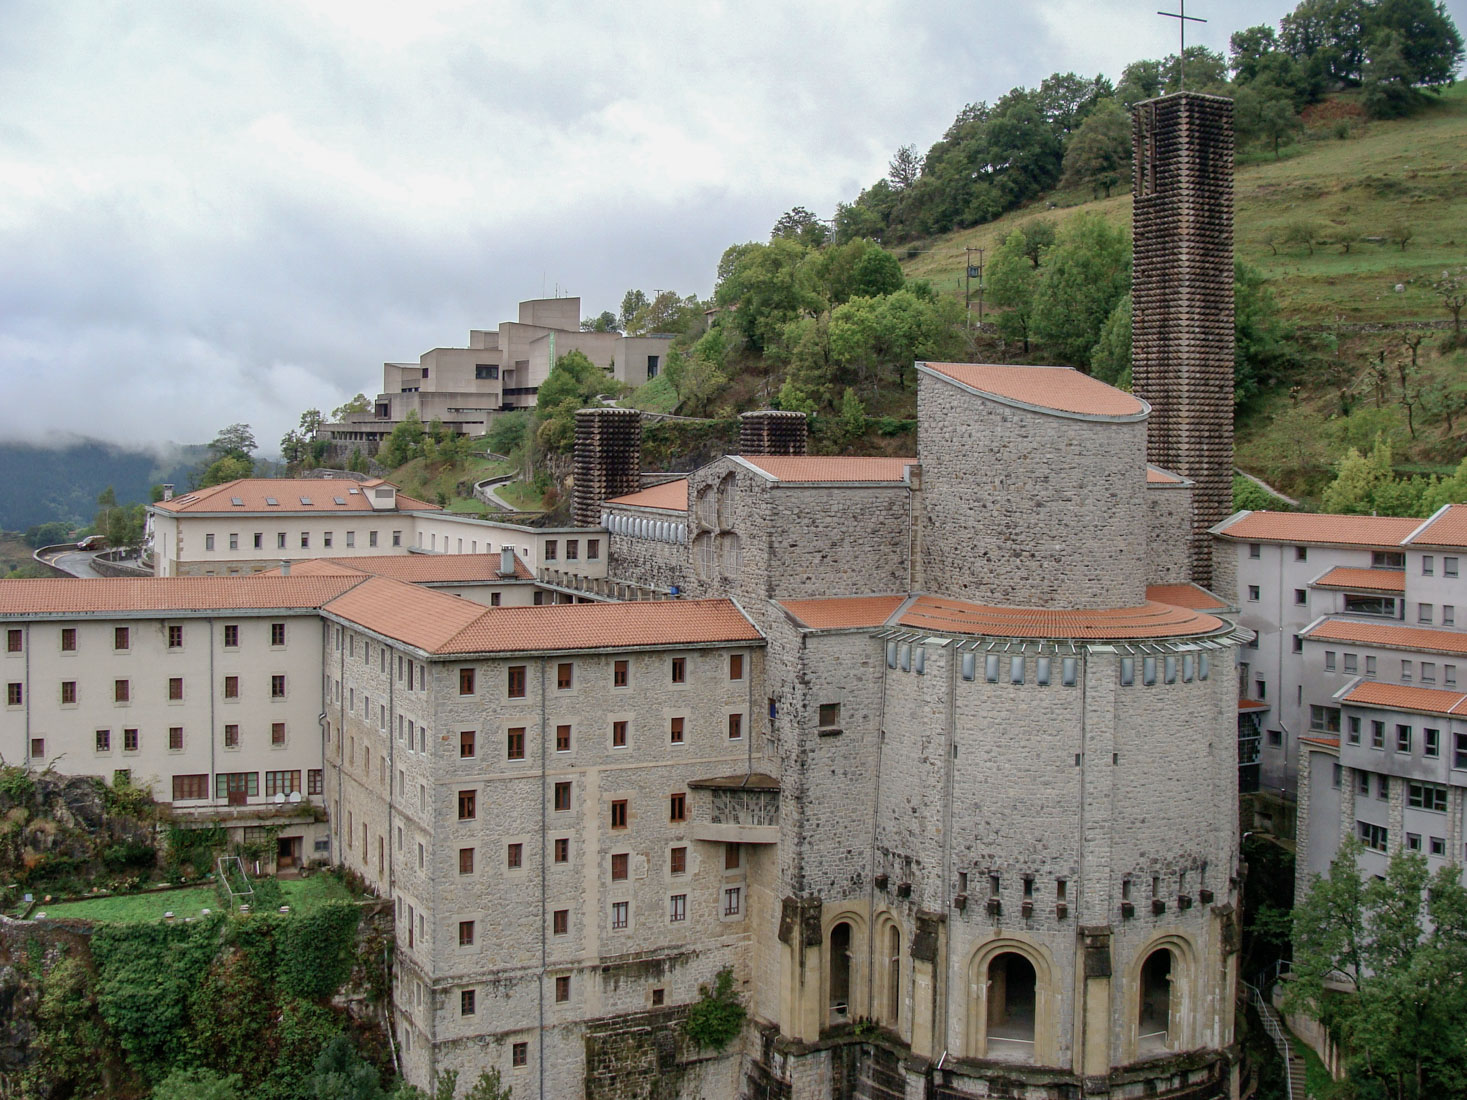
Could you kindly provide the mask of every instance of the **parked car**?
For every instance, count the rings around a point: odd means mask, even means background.
[[[104,535],[94,534],[87,537],[79,541],[76,545],[78,550],[98,550],[106,548],[106,539]]]

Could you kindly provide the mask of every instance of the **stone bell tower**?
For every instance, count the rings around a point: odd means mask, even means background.
[[[1195,481],[1191,550],[1192,580],[1206,587],[1213,584],[1211,527],[1232,513],[1234,347],[1233,246],[1233,102],[1225,98],[1184,92],[1138,103],[1133,109],[1133,230],[1134,244],[1132,353],[1134,393],[1151,404],[1147,460]]]

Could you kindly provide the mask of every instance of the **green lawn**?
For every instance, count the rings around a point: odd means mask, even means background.
[[[218,896],[211,885],[192,888],[103,897],[38,906],[32,916],[43,914],[52,919],[79,919],[114,922],[161,920],[166,912],[173,912],[178,919],[200,916],[203,909],[220,910]],[[308,911],[328,901],[349,899],[351,895],[334,876],[318,874],[305,879],[281,879],[280,884],[287,903],[295,910]]]

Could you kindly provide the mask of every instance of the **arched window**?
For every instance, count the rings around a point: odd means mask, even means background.
[[[828,939],[830,963],[829,976],[830,1019],[832,1024],[843,1022],[850,1018],[851,970],[851,955],[852,929],[849,923],[842,921],[832,928]]]
[[[1137,1044],[1138,1054],[1173,1049],[1172,1002],[1173,955],[1169,948],[1162,947],[1152,952],[1145,960],[1141,973]]]
[[[1018,952],[1002,952],[994,957],[987,968],[987,1055],[990,1059],[1033,1063],[1035,1050],[1037,976],[1034,965]]]
[[[892,1029],[898,1029],[900,1024],[901,984],[901,953],[900,934],[896,926],[890,926],[887,935],[886,986],[887,1001],[886,1010],[886,1022]]]

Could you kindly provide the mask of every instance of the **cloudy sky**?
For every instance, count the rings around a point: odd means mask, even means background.
[[[147,0],[0,0],[0,439],[41,439],[72,432],[139,444],[207,440],[225,423],[249,421],[267,452],[307,406],[329,409],[357,390],[377,391],[383,360],[413,360],[428,347],[462,345],[470,327],[493,327],[528,296],[580,294],[585,315],[616,308],[628,286],[709,295],[718,256],[730,242],[764,238],[781,211],[802,203],[824,216],[882,174],[897,145],[929,146],[963,105],[1062,70],[1117,76],[1126,62],[1175,50],[1175,23],[1155,15],[1155,0],[795,0],[600,3],[425,0]],[[1232,0],[1192,9],[1213,19],[1188,38],[1225,51],[1229,31],[1284,15],[1287,0]],[[1448,5],[1462,27],[1466,0]]]

